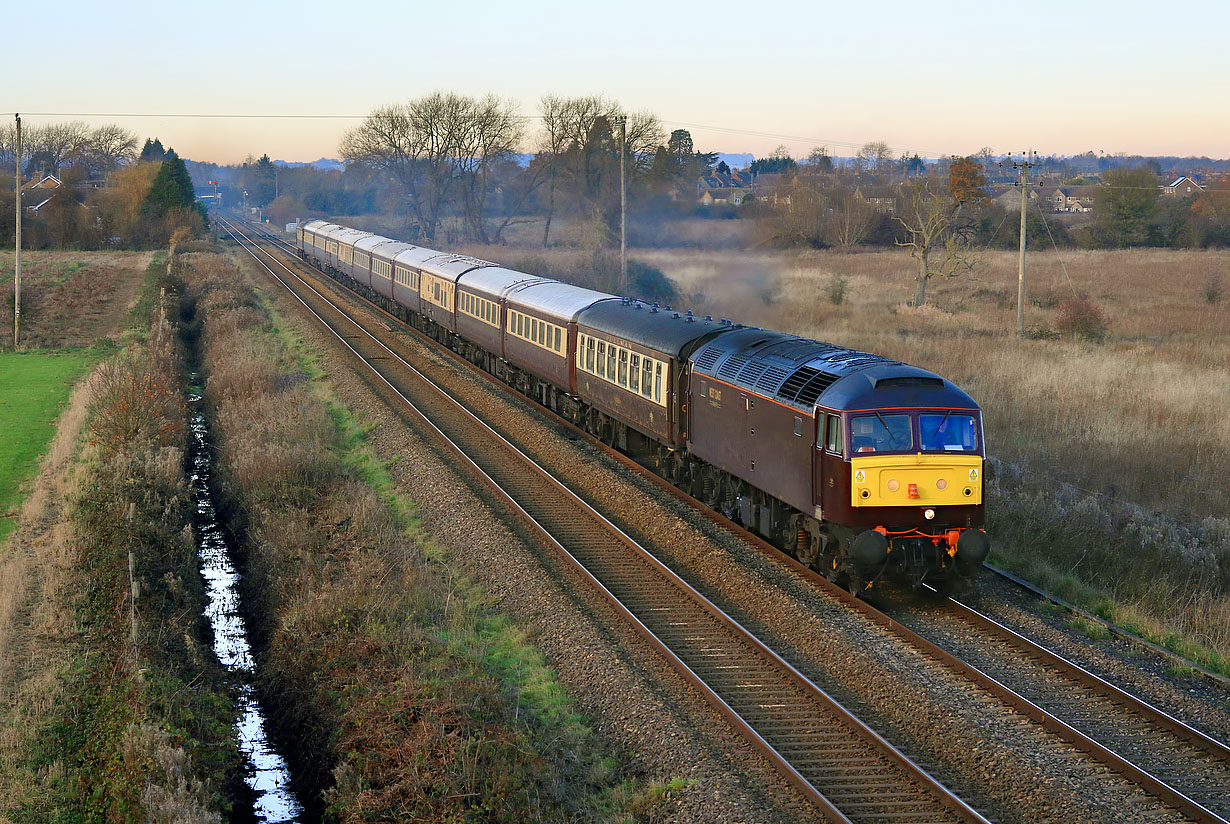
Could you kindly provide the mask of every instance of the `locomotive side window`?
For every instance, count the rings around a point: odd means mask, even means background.
[[[827,450],[837,454],[841,454],[843,450],[842,422],[840,416],[836,415],[828,415],[827,420],[825,444]]]
[[[802,418],[799,416],[794,416],[794,436],[802,436]]]

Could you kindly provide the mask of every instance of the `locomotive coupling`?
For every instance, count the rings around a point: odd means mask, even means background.
[[[968,566],[976,566],[982,563],[989,553],[990,543],[986,534],[982,529],[971,528],[961,531],[957,541],[957,558]]]
[[[873,529],[862,532],[854,539],[851,550],[856,563],[865,568],[874,567],[884,563],[887,558],[889,546],[887,536],[880,531]]]

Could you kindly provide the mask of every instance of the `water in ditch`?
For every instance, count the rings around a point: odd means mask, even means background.
[[[251,765],[246,780],[255,794],[255,820],[269,824],[297,824],[303,820],[304,810],[290,788],[290,773],[285,759],[273,749],[266,733],[266,720],[257,702],[251,679],[253,660],[244,622],[239,610],[238,573],[231,559],[226,534],[219,524],[211,490],[213,462],[199,393],[189,395],[192,414],[192,466],[191,485],[195,516],[195,536],[209,598],[206,614],[212,625],[215,651],[220,661],[235,677],[239,687],[241,718],[239,726],[240,746]]]

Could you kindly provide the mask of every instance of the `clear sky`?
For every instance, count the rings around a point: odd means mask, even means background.
[[[493,93],[517,102],[522,114],[535,115],[541,96],[605,94],[630,110],[652,110],[669,128],[689,128],[698,150],[766,154],[782,143],[800,158],[818,143],[843,156],[870,140],[927,156],[966,155],[988,145],[997,153],[1033,149],[1047,155],[1088,151],[1230,157],[1230,52],[1221,41],[1230,29],[1230,4],[1223,2],[1103,2],[1043,0],[1012,4],[983,0],[797,2],[599,3],[557,0],[432,2],[270,2],[145,3],[62,0],[50,7],[24,0],[16,8],[19,37],[8,36],[0,106],[31,124],[98,113],[144,137],[155,136],[187,158],[228,163],[264,153],[285,161],[335,157],[340,135],[375,107],[444,89],[470,95]],[[330,118],[171,118],[175,114],[326,115]]]

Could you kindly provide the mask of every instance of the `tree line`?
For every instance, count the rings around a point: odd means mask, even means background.
[[[157,139],[147,139],[139,152],[137,135],[112,124],[91,129],[76,121],[22,129],[22,231],[24,248],[155,248],[164,246],[177,231],[200,235],[207,227],[207,215],[196,201],[194,187],[185,162],[171,149],[165,149]],[[13,177],[7,177],[9,195],[0,202],[0,243],[14,243],[16,199],[12,195]],[[0,163],[12,169],[17,166],[15,125],[0,131]]]

